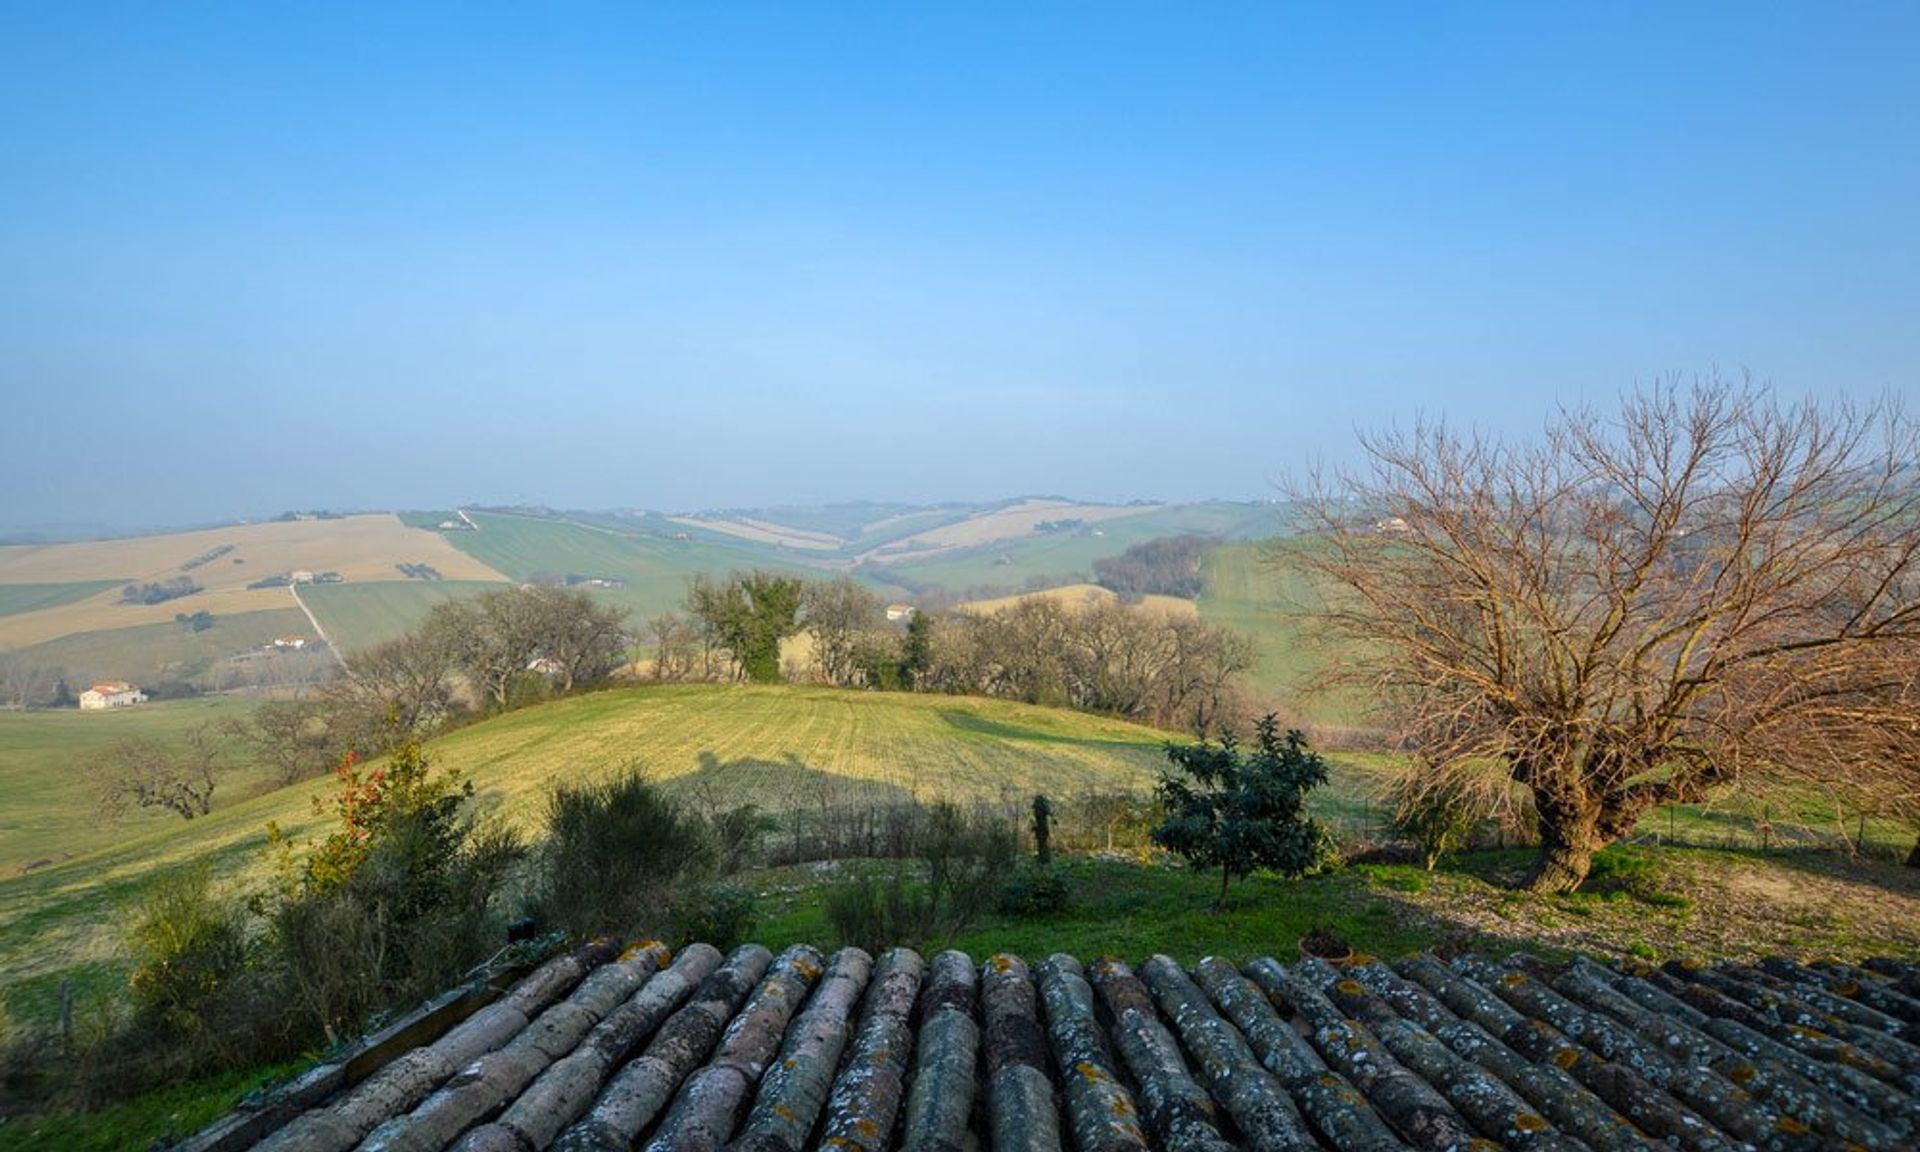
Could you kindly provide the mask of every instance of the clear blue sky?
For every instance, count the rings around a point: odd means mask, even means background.
[[[1349,454],[1355,428],[1437,412],[1504,431],[1535,427],[1553,400],[1602,399],[1661,374],[1748,370],[1789,393],[1920,394],[1920,4],[1902,3],[1246,5],[888,6],[57,3],[3,0],[0,30],[0,527],[88,519],[126,527],[325,506],[423,506],[522,499],[566,506],[682,508],[850,498],[1257,496],[1308,456]]]

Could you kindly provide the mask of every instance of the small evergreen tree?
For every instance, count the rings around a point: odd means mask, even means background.
[[[926,675],[933,663],[932,642],[932,620],[929,614],[918,610],[909,618],[900,666],[900,682],[909,691],[927,691],[930,687]]]
[[[1255,748],[1244,754],[1230,732],[1219,741],[1167,746],[1166,755],[1177,771],[1163,774],[1156,791],[1167,815],[1151,834],[1153,843],[1185,858],[1196,870],[1221,870],[1220,907],[1225,905],[1230,881],[1261,867],[1297,878],[1321,861],[1324,829],[1304,812],[1306,793],[1327,781],[1327,766],[1297,729],[1280,734],[1274,714],[1259,721]]]

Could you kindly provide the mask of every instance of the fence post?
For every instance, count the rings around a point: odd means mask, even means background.
[[[71,1055],[73,1048],[72,1039],[73,1025],[72,1020],[73,994],[71,977],[61,979],[59,990],[59,1029],[64,1053]]]

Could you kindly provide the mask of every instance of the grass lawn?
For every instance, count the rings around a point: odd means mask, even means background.
[[[125,584],[124,580],[96,580],[58,583],[0,584],[0,617],[30,612],[72,603]]]
[[[505,586],[498,582],[398,580],[394,581],[307,585],[301,589],[302,600],[318,619],[328,636],[345,654],[396,638],[417,626],[435,604]]]
[[[1242,961],[1267,954],[1289,963],[1303,934],[1320,925],[1334,928],[1362,952],[1393,956],[1430,948],[1469,949],[1500,955],[1522,950],[1549,957],[1717,958],[1767,955],[1920,956],[1920,871],[1826,853],[1773,853],[1617,847],[1602,853],[1586,890],[1571,896],[1537,896],[1511,889],[1532,859],[1526,850],[1464,854],[1432,873],[1403,865],[1357,865],[1294,881],[1260,874],[1233,883],[1227,910],[1217,910],[1218,872],[1199,873],[1171,861],[1145,864],[1083,857],[1065,859],[1072,904],[1058,915],[1029,919],[993,912],[952,938],[918,942],[930,949],[960,947],[978,960],[1005,950],[1033,961],[1063,951],[1083,961],[1109,954],[1134,962],[1164,952],[1186,964],[1215,953]],[[836,939],[825,909],[827,891],[858,868],[884,872],[888,862],[849,862],[764,871],[746,878],[760,899],[763,918],[754,936],[771,947]]]
[[[0,1149],[9,1152],[115,1152],[176,1144],[233,1108],[249,1092],[304,1070],[309,1062],[299,1061],[214,1075],[106,1106],[98,1111],[13,1118],[0,1127]]]

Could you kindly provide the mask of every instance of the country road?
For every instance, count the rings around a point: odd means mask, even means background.
[[[324,644],[343,670],[348,667],[343,655],[327,636],[315,615],[300,598],[297,584],[288,584],[289,590],[296,604],[307,617],[318,639]]]

